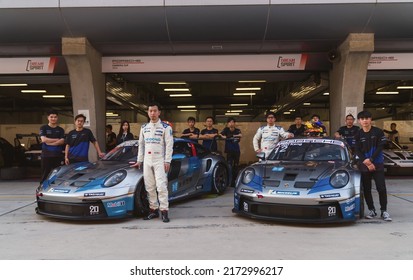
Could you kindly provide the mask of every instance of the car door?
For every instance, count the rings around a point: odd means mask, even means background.
[[[168,184],[169,194],[171,198],[176,198],[184,196],[192,193],[196,191],[196,182],[198,181],[199,175],[200,163],[198,159],[194,154],[195,149],[193,147],[193,143],[188,142],[184,141],[176,141],[174,144],[172,161],[170,170],[168,174]]]

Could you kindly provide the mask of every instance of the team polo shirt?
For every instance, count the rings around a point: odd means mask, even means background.
[[[187,134],[191,133],[196,134],[199,138],[200,130],[197,128],[195,126],[193,131],[190,130],[190,128],[185,129],[182,133],[183,134]],[[183,136],[180,138],[188,139],[193,142],[196,143],[198,143],[198,139],[190,139],[189,136]]]
[[[238,138],[233,138],[234,135],[238,135],[242,133],[241,132],[240,129],[236,128],[235,128],[232,132],[230,128],[226,127],[225,127],[221,133],[223,135],[227,137],[232,139],[225,139],[225,153],[238,152],[240,152],[239,140],[241,140]]]
[[[48,126],[50,125],[44,125],[40,127],[40,131],[39,135],[42,136],[53,139],[64,139],[64,130],[60,126],[52,127]],[[49,145],[44,142],[42,144],[42,155],[41,153],[42,158],[57,157],[62,157],[63,145],[57,146],[55,146]]]
[[[203,141],[202,145],[207,148],[211,151],[217,151],[217,143],[216,139],[210,139],[212,140],[206,139],[208,140],[203,140]],[[218,134],[218,130],[215,128],[213,128],[209,130],[205,128],[201,131],[201,135],[214,134]]]
[[[76,162],[88,161],[88,157],[89,145],[90,142],[94,143],[96,140],[91,130],[84,127],[81,131],[74,130],[70,131],[66,138],[66,142],[69,146],[69,152],[68,156],[69,160],[72,160]]]
[[[343,137],[351,148],[354,148],[355,146],[355,136],[359,130],[360,128],[357,126],[353,126],[350,128],[349,128],[346,126],[341,126],[337,132]]]

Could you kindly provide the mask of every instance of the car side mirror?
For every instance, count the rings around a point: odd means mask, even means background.
[[[265,160],[265,153],[264,152],[261,152],[257,153],[257,158],[262,159],[260,160]]]

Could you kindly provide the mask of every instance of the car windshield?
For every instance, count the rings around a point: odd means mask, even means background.
[[[127,162],[132,160],[136,160],[136,159],[138,152],[138,145],[119,145],[113,149],[104,156],[103,161],[123,161]]]
[[[278,160],[301,161],[343,161],[347,160],[348,155],[344,144],[340,145],[331,143],[313,142],[285,141],[284,142],[280,142],[269,156],[268,160]]]

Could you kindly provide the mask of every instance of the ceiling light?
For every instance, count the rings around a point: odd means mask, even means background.
[[[328,92],[323,93],[324,96],[329,96],[330,93]]]
[[[304,102],[303,105],[308,106],[312,104],[308,102]]]
[[[238,83],[264,83],[267,81],[265,80],[242,80],[238,81]]]
[[[382,91],[384,92],[376,92],[377,95],[395,95],[400,93],[397,91],[392,91],[386,92]]]
[[[228,113],[228,112],[224,114],[227,116],[238,116],[241,114],[239,113]]]
[[[187,92],[191,91],[187,88],[165,88],[164,91],[169,92],[173,91],[176,92]]]
[[[186,85],[186,82],[176,81],[178,82],[158,82],[159,85]]]
[[[7,87],[19,87],[28,86],[28,84],[0,84],[0,86]]]
[[[186,112],[195,112],[198,110],[194,109],[182,109],[179,111]]]
[[[21,93],[45,93],[48,91],[44,90],[21,90]]]
[[[176,107],[178,108],[182,108],[180,109],[189,108],[196,108],[196,106],[194,105],[180,105],[178,106]]]
[[[397,89],[413,89],[413,86],[397,86]]]
[[[283,112],[283,114],[288,115],[292,114],[291,113],[290,111],[285,111],[287,112]]]
[[[261,87],[239,87],[241,88],[236,88],[236,90],[242,90],[240,91],[244,90],[248,90],[255,91],[261,90]]]
[[[43,98],[65,98],[65,95],[42,95]]]
[[[234,96],[252,96],[257,94],[254,92],[245,92],[243,93],[233,93]]]
[[[193,95],[191,94],[171,94],[168,96],[173,97],[190,97]]]
[[[228,110],[227,113],[241,113],[244,111],[242,110]]]
[[[239,107],[244,106],[248,106],[248,104],[244,103],[241,103],[237,104],[230,104],[230,106],[237,107],[238,106]]]

